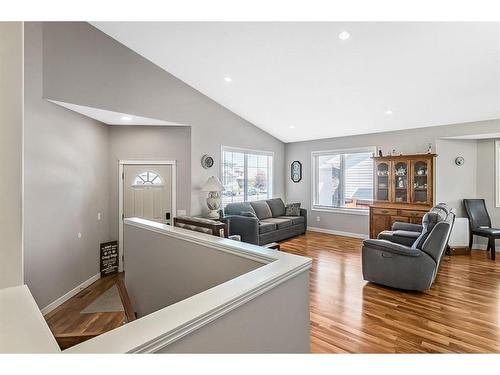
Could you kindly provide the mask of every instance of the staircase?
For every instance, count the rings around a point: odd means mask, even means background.
[[[125,286],[123,273],[116,274],[104,277],[98,280],[45,316],[45,318],[61,349],[65,349],[97,336],[128,323],[136,319],[136,315],[133,308]],[[118,301],[110,301],[105,292],[109,295],[112,287],[116,287],[118,296],[114,296],[119,299],[124,310],[120,311],[109,311],[109,302],[114,302],[115,305],[119,305]],[[93,312],[84,312],[90,307],[92,307]],[[102,304],[98,303],[101,296]],[[102,306],[102,311],[98,310]]]

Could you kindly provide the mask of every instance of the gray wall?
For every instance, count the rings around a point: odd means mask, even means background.
[[[264,150],[275,152],[274,184],[274,196],[284,196],[284,143],[271,136],[228,110],[87,23],[80,22],[44,23],[44,96],[50,99],[175,122],[191,126],[191,214],[198,214],[204,210],[206,195],[199,190],[209,176],[219,173],[220,145],[224,145]],[[200,163],[201,156],[206,153],[214,156],[217,165],[209,170],[203,169]]]
[[[436,151],[438,155],[435,165],[436,170],[435,179],[435,184],[436,202],[446,202],[452,207],[456,208],[457,217],[467,217],[461,201],[465,198],[476,198],[477,149],[477,140],[460,140],[438,139],[436,142]],[[455,165],[455,158],[460,155],[465,159],[465,163],[461,166]]]
[[[25,178],[25,224],[24,233],[25,255],[25,280],[40,307],[44,307],[99,272],[98,248],[100,243],[109,239],[108,202],[108,127],[102,124],[48,102],[42,98],[42,43],[41,24],[28,22],[25,26],[25,148],[24,152]],[[101,221],[96,220],[98,211],[104,216]],[[80,231],[82,238],[76,237]]]
[[[214,249],[182,239],[175,238],[140,228],[124,224],[125,283],[133,306],[139,317],[141,317],[185,299],[258,268],[264,264],[249,259]]]
[[[431,143],[434,151],[436,147],[436,140],[443,137],[500,132],[500,120],[450,125],[381,133],[318,140],[312,141],[291,143],[286,145],[286,163],[287,169],[292,161],[297,160],[303,162],[303,179],[298,184],[293,183],[287,174],[286,183],[286,197],[288,202],[296,201],[302,202],[303,206],[309,210],[310,217],[309,226],[330,230],[367,235],[369,223],[368,216],[338,213],[311,211],[311,152],[315,151],[374,146],[382,149],[384,154],[395,148],[398,153],[402,152],[407,154],[426,151],[427,145]],[[470,179],[476,178],[474,173],[472,177],[466,173],[469,167],[457,171],[457,180],[446,181],[449,185],[454,184],[455,188],[465,186],[463,195],[467,195],[472,191]],[[456,189],[451,196],[446,196],[446,187],[437,186],[437,200],[450,200],[451,205],[462,211],[458,201],[461,191]],[[449,155],[439,155],[449,161],[462,153],[462,149],[456,149],[448,147]],[[493,183],[484,188],[491,192],[495,191]],[[498,209],[492,207],[489,202],[493,214],[497,215]],[[321,222],[315,221],[319,215]],[[472,149],[468,148],[468,155]],[[445,165],[440,162],[439,167]],[[478,190],[478,194],[483,192]]]
[[[198,190],[209,176],[219,172],[218,164],[210,170],[203,170],[199,162],[203,153],[212,154],[218,163],[221,144],[275,151],[275,195],[284,196],[284,144],[224,108],[86,23],[26,23],[26,117],[25,152],[26,204],[27,220],[25,225],[26,259],[25,264],[26,280],[40,307],[46,306],[98,272],[98,248],[100,242],[118,238],[118,189],[117,168],[119,159],[174,159],[178,161],[177,208],[196,214],[201,213],[206,194]],[[187,124],[182,127],[109,127],[46,101],[46,98]],[[102,213],[102,221],[97,221],[97,212]],[[82,238],[78,240],[77,233],[82,233]]]
[[[0,253],[0,289],[23,284],[23,277],[22,220],[22,148],[23,112],[23,24],[19,22],[0,22],[0,176],[2,176],[2,182],[0,190],[0,236],[1,240]]]
[[[471,140],[436,140],[438,156],[437,163],[437,201],[446,201],[457,210],[457,216],[467,217],[462,204],[462,198],[484,198],[493,226],[500,227],[500,208],[496,208],[495,195],[495,178],[496,174],[495,167],[495,139]],[[486,248],[487,242],[485,238],[474,236],[474,248]],[[459,167],[455,165],[454,159],[457,155],[465,158],[465,164]]]
[[[492,221],[492,225],[496,227],[500,227],[500,208],[496,208],[495,185],[495,178],[496,174],[495,167],[495,139],[477,140],[477,185],[476,189],[478,198],[485,198],[487,209]],[[475,242],[482,244],[485,249],[487,241],[478,237],[475,237]],[[499,241],[497,241],[497,250],[499,245]]]
[[[176,202],[178,210],[188,210],[190,206],[191,190],[191,127],[132,126],[109,126],[109,146],[108,150],[109,166],[109,176],[110,238],[118,241],[118,160],[177,160],[177,181],[176,188],[177,198]]]

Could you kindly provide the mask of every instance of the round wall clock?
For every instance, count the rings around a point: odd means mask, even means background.
[[[201,163],[203,167],[203,168],[207,169],[211,168],[214,164],[214,159],[210,156],[206,154],[202,156]]]
[[[291,179],[294,183],[298,183],[302,178],[302,165],[300,161],[293,161],[291,164]]]

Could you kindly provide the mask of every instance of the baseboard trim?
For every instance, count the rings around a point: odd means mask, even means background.
[[[486,250],[487,248],[487,244],[479,244],[473,243],[472,249],[475,250]]]
[[[367,239],[368,235],[357,233],[347,232],[328,229],[313,227],[309,227],[308,225],[307,229],[308,231],[317,232],[335,235],[350,237],[362,239]]]
[[[100,272],[82,283],[62,296],[51,303],[42,309],[41,310],[42,314],[45,315],[49,313],[65,302],[69,299],[74,296],[87,287],[96,281],[100,278]]]
[[[471,251],[469,247],[467,246],[450,246],[450,254],[453,255],[470,255]]]
[[[475,250],[482,250],[486,251],[487,249],[487,244],[475,244],[474,242],[472,249]],[[498,244],[496,247],[496,252],[499,252],[500,250]]]

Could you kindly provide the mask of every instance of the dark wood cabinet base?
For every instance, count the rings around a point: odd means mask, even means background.
[[[422,218],[429,209],[428,207],[408,206],[404,207],[396,205],[381,205],[374,205],[370,206],[369,215],[370,213],[370,238],[377,238],[379,233],[385,230],[391,230],[392,226],[395,222],[403,222],[417,224],[422,224]]]

